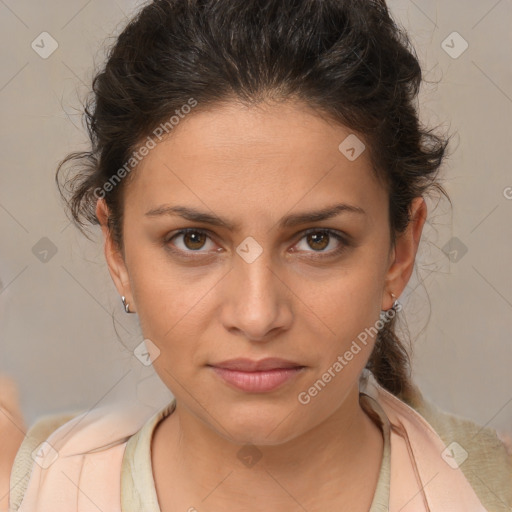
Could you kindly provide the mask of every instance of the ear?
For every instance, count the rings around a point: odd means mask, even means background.
[[[103,198],[97,200],[96,211],[96,215],[100,223],[103,235],[104,243],[104,251],[109,271],[118,292],[121,296],[125,296],[127,301],[130,305],[130,312],[135,312],[133,306],[134,302],[132,297],[128,272],[125,263],[124,258],[120,250],[114,242],[112,238],[112,234],[108,224],[109,212],[108,208]]]
[[[382,306],[383,311],[391,308],[394,300],[390,295],[391,292],[398,298],[405,288],[411,276],[414,266],[416,256],[423,228],[427,215],[427,208],[423,197],[416,197],[412,202],[410,208],[410,221],[404,233],[397,237],[390,259],[391,262],[385,277],[386,285],[386,291]]]

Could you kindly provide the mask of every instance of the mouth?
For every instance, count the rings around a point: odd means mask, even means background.
[[[221,378],[227,384],[239,390],[256,393],[267,392],[275,390],[300,374],[306,367],[295,362],[288,360],[277,358],[267,358],[257,361],[246,359],[234,359],[214,364],[209,365],[217,376]]]
[[[251,372],[273,370],[286,369],[304,367],[303,365],[290,360],[279,358],[266,358],[258,360],[253,360],[245,358],[236,358],[217,363],[210,364],[209,366],[231,370],[236,370],[246,372]]]

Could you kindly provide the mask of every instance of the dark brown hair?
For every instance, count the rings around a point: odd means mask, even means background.
[[[104,67],[96,75],[84,109],[91,146],[90,151],[70,153],[58,166],[56,180],[73,220],[82,231],[86,222],[98,224],[95,211],[98,194],[148,137],[193,98],[197,105],[194,111],[235,99],[251,105],[266,99],[278,100],[297,99],[314,108],[318,114],[346,126],[363,139],[369,152],[375,175],[384,185],[389,194],[389,217],[392,245],[409,224],[411,201],[434,188],[450,199],[436,178],[451,137],[437,135],[420,124],[415,103],[423,77],[418,59],[405,31],[392,19],[384,0],[156,0],[141,7],[109,49]],[[379,332],[374,350],[367,364],[380,384],[394,394],[406,400],[411,392],[409,354],[395,332],[396,314]],[[109,225],[113,239],[123,253],[123,193],[131,174],[103,194],[109,210]],[[77,163],[78,171],[65,182],[66,192],[59,183],[59,172],[70,161]]]

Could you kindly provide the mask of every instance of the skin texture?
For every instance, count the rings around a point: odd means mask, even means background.
[[[163,512],[175,510],[300,510],[299,504],[309,511],[331,510],[338,504],[337,510],[368,510],[375,490],[383,449],[382,433],[360,407],[357,382],[375,344],[373,338],[306,406],[298,402],[298,395],[312,386],[350,346],[360,333],[377,323],[380,311],[392,308],[391,292],[399,297],[411,275],[427,209],[423,198],[415,198],[411,208],[412,219],[406,233],[399,237],[395,247],[390,246],[387,191],[373,177],[367,151],[351,162],[337,147],[352,131],[319,116],[299,102],[265,103],[249,108],[234,101],[205,111],[194,111],[145,157],[125,190],[124,255],[113,245],[106,223],[108,212],[102,199],[96,206],[105,241],[105,254],[114,285],[138,315],[144,338],[149,338],[160,351],[152,365],[177,400],[176,412],[160,423],[154,435],[152,461],[159,502]],[[206,365],[237,357],[254,358],[283,357],[307,368],[274,392],[244,393],[227,385]],[[168,215],[149,217],[144,213],[163,204],[188,206],[239,224],[232,230]],[[278,225],[283,216],[326,208],[340,202],[363,208],[365,215],[347,212],[330,219],[283,228]],[[262,249],[260,256],[249,264],[235,250],[248,237],[254,238]],[[262,458],[250,468],[242,464],[237,452],[248,443]],[[318,237],[325,228],[351,237],[339,255],[333,253],[344,244],[331,236]],[[181,235],[169,240],[182,228],[208,229],[207,237]],[[315,227],[317,238],[304,235],[304,231]]]

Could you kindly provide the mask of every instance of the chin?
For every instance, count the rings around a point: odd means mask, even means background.
[[[244,412],[240,406],[234,406],[234,415],[226,414],[221,414],[217,417],[225,418],[222,423],[223,429],[219,429],[218,434],[236,444],[243,445],[249,444],[259,446],[274,446],[279,445],[291,440],[300,435],[303,431],[292,414],[283,407],[272,407],[265,411],[263,406],[259,405],[255,405],[253,410],[246,410]]]

